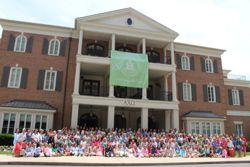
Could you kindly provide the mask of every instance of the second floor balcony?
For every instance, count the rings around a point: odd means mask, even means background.
[[[84,80],[82,85],[81,83],[80,85],[80,89],[79,93],[80,95],[89,96],[108,97],[109,95],[109,87],[105,86],[100,86],[100,81],[94,80]],[[117,86],[115,86],[114,89],[114,97],[117,98],[136,99],[142,99],[142,89],[140,88],[132,88]],[[172,93],[171,91],[153,90],[153,86],[151,84],[147,89],[147,99],[150,100],[168,101],[172,101]]]
[[[110,57],[110,49],[106,46],[108,46],[107,42],[90,42],[83,46],[82,51],[82,55],[85,55],[99,57]],[[164,55],[163,50],[162,50],[158,48],[147,48],[146,53],[148,57],[148,61],[151,63],[155,63],[168,64],[170,65],[171,63],[171,59],[170,52],[167,52],[165,58]],[[120,51],[126,52],[137,53],[137,50],[134,48],[137,48],[133,45],[118,44],[115,50]],[[142,53],[140,52],[139,52],[138,53]]]

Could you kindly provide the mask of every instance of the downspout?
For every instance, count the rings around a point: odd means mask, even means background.
[[[64,91],[64,95],[63,104],[62,115],[61,126],[63,129],[64,116],[65,110],[66,96],[66,92],[68,79],[68,75],[69,61],[70,54],[71,48],[72,37],[70,38],[69,38],[68,53],[66,68],[65,84]]]

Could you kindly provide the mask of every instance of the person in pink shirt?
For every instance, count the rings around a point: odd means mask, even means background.
[[[241,134],[242,146],[242,150],[244,157],[246,156],[247,144],[247,139],[242,135]]]

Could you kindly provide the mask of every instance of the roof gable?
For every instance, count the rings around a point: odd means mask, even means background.
[[[166,33],[170,35],[174,38],[178,37],[178,33],[161,24],[150,18],[132,8],[124,8],[126,9],[122,9],[103,13],[88,16],[84,17],[77,18],[76,21],[80,23],[90,23],[114,26],[121,27],[133,28],[135,29],[153,32],[162,33]],[[130,26],[127,22],[128,17],[132,20],[132,24]]]

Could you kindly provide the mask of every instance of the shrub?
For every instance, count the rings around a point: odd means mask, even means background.
[[[8,146],[13,145],[13,135],[11,134],[0,134],[0,146],[4,146],[2,145]]]
[[[247,144],[247,152],[250,152],[250,141],[248,141]]]

